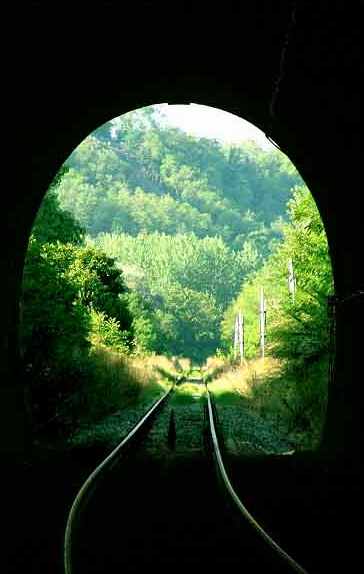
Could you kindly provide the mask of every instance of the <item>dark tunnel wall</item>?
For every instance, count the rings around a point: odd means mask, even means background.
[[[293,14],[291,4],[164,4],[97,4],[49,5],[32,4],[4,5],[7,34],[2,50],[6,55],[3,73],[3,138],[2,202],[7,224],[2,227],[1,342],[0,440],[2,449],[9,457],[20,456],[33,444],[19,371],[17,336],[19,291],[26,245],[33,221],[47,187],[62,164],[78,144],[101,124],[130,110],[156,103],[198,103],[223,109],[246,119],[270,135],[297,167],[317,202],[328,236],[337,296],[341,299],[362,289],[362,181],[359,4],[301,4],[296,7],[291,35],[285,37]],[[328,414],[321,455],[335,459],[340,464],[359,449],[362,365],[363,296],[356,296],[337,307],[337,351],[335,376],[330,386]],[[274,93],[276,98],[272,116],[269,108]],[[280,68],[282,50],[286,46],[284,66]]]

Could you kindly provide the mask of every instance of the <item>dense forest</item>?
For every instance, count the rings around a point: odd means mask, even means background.
[[[103,232],[120,232],[135,236],[140,232],[163,232],[169,235],[193,232],[198,238],[220,236],[229,247],[239,251],[247,240],[257,247],[262,255],[266,254],[271,240],[280,236],[280,222],[285,216],[285,208],[292,186],[302,182],[298,174],[285,155],[278,151],[264,152],[253,142],[244,142],[240,146],[222,145],[214,140],[197,138],[175,128],[167,127],[162,128],[158,122],[158,108],[150,107],[124,115],[115,122],[104,125],[83,141],[67,161],[68,173],[64,176],[58,192],[62,208],[71,211],[89,235],[94,236]]]
[[[287,157],[277,150],[264,151],[252,141],[234,145],[188,135],[179,129],[162,126],[159,108],[154,106],[126,114],[102,126],[82,142],[62,167],[45,197],[32,230],[24,271],[21,311],[21,342],[25,376],[36,406],[35,417],[41,422],[55,414],[67,425],[65,406],[72,402],[74,411],[82,410],[97,386],[94,373],[98,349],[107,349],[124,356],[154,354],[189,358],[198,363],[215,354],[231,356],[235,316],[238,310],[243,309],[246,328],[246,358],[259,355],[258,302],[260,284],[264,284],[267,298],[267,343],[272,353],[303,365],[315,359],[327,359],[327,297],[333,287],[326,237],[318,211],[308,190]],[[292,305],[287,288],[287,258],[293,258],[297,280],[296,303]],[[98,403],[101,417],[103,399],[96,393]]]
[[[264,152],[252,142],[246,142],[240,146],[222,145],[216,141],[196,138],[172,127],[162,127],[158,107],[149,107],[123,116],[97,130],[78,147],[66,163],[67,169],[57,190],[61,208],[71,212],[87,234],[87,243],[101,249],[116,261],[132,291],[128,298],[134,317],[135,340],[137,348],[162,354],[189,356],[198,361],[215,352],[220,345],[220,324],[225,310],[239,291],[245,276],[263,264],[276,242],[282,240],[282,226],[287,217],[285,206],[294,185],[301,182],[300,177],[285,156],[278,151]]]

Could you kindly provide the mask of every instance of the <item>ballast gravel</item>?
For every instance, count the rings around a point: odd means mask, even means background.
[[[262,454],[291,454],[293,450],[293,445],[278,434],[272,423],[240,405],[222,405],[217,403],[216,407],[218,419],[218,432],[223,442],[222,447],[228,453],[236,456]],[[143,444],[143,450],[151,455],[162,454],[172,451],[176,453],[191,452],[202,452],[204,448],[203,439],[204,423],[204,401],[197,401],[188,405],[172,404],[167,404],[156,418]],[[106,417],[103,421],[90,427],[81,427],[74,434],[70,440],[70,447],[89,446],[113,449],[123,440],[157,399],[147,400],[127,407]],[[171,423],[173,427],[171,434]]]
[[[158,453],[164,453],[173,451],[176,454],[181,453],[202,452],[203,448],[204,412],[203,401],[196,401],[196,403],[185,405],[167,405],[161,414],[156,420],[147,436],[144,444],[144,448],[149,454],[154,455]]]
[[[291,454],[293,451],[292,444],[279,436],[272,423],[240,405],[221,405],[217,404],[218,426],[221,435],[223,439],[225,449],[231,454],[235,455],[264,454]]]
[[[73,435],[70,440],[70,447],[83,446],[104,446],[110,448],[115,448],[128,434],[152,405],[159,397],[153,400],[145,400],[127,407],[108,416],[102,421],[91,426],[81,426]]]

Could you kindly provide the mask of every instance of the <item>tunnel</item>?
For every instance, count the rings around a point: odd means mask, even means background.
[[[156,103],[185,104],[196,103],[221,109],[243,118],[261,129],[292,161],[312,193],[325,226],[334,275],[336,334],[334,368],[330,377],[327,415],[319,453],[323,460],[351,476],[357,477],[361,448],[362,333],[363,329],[362,176],[360,53],[360,4],[328,3],[218,4],[142,4],[74,4],[71,10],[55,4],[4,5],[6,32],[1,40],[5,57],[2,74],[3,150],[3,204],[6,224],[2,226],[1,337],[1,356],[0,437],[4,464],[21,459],[32,449],[31,406],[22,385],[18,345],[19,301],[25,253],[32,225],[45,193],[58,170],[77,146],[93,131],[116,116]]]

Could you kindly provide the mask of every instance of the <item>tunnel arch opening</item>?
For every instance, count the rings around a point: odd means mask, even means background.
[[[100,136],[100,131],[102,136],[103,129],[107,124],[108,126],[108,122],[106,122],[100,126],[89,135],[94,136],[96,135],[94,134],[99,134]],[[77,146],[76,150],[81,148],[83,143],[85,143],[87,138],[82,142],[81,146]],[[148,109],[152,109],[150,108],[154,106],[148,106],[141,108],[145,110]],[[127,113],[122,116],[117,116],[120,118],[126,117],[130,114]],[[108,145],[109,147],[110,150],[110,141]],[[132,112],[136,111],[137,110],[132,110]],[[101,136],[101,140],[102,142],[102,138]],[[116,118],[111,118],[114,119]]]
[[[53,179],[55,174],[73,150],[87,135],[105,122],[123,112],[149,105],[138,88],[134,93],[122,91],[118,94],[97,94],[90,99],[86,109],[80,114],[80,103],[68,106],[66,115],[55,118],[56,132],[43,125],[48,144],[45,148],[42,141],[36,141],[36,149],[41,150],[31,167],[32,179],[27,182],[27,193],[20,209],[22,221],[21,231],[16,240],[16,257],[12,264],[16,272],[12,274],[9,286],[10,292],[16,294],[12,304],[7,311],[13,318],[9,332],[10,350],[8,354],[11,358],[16,379],[20,379],[16,365],[18,361],[17,334],[19,289],[27,239],[43,194]],[[336,291],[343,300],[357,290],[359,283],[353,258],[347,259],[348,250],[358,250],[358,242],[348,238],[343,215],[332,210],[332,204],[336,205],[333,194],[329,194],[330,188],[337,189],[339,182],[329,174],[332,158],[327,151],[323,154],[319,141],[326,136],[329,125],[326,121],[321,125],[318,116],[302,113],[298,118],[296,103],[291,105],[288,98],[284,97],[285,108],[281,106],[271,133],[272,138],[287,154],[306,182],[318,205],[331,248],[331,254]],[[179,81],[174,85],[165,76],[158,85],[151,79],[145,79],[150,95],[150,101],[177,103],[194,101],[233,113],[246,119],[267,133],[269,123],[269,115],[267,111],[267,102],[260,96],[253,97],[251,85],[240,89],[238,97],[228,86],[216,93],[214,78],[207,75],[202,78],[194,76],[184,78],[184,86]],[[338,346],[345,349],[345,354],[339,354],[335,372],[339,374],[332,385],[330,415],[325,433],[323,451],[329,456],[340,451],[340,457],[345,456],[349,428],[358,423],[357,401],[348,401],[348,412],[357,413],[348,417],[352,424],[345,423],[341,415],[342,395],[351,391],[345,390],[341,374],[352,370],[349,364],[354,365],[359,338],[353,341],[350,349],[348,334],[340,336]],[[337,328],[337,334],[346,332],[345,321],[341,315]],[[14,435],[24,436],[22,415]],[[351,144],[345,148],[345,157],[349,161],[350,152],[355,155],[355,147]],[[18,216],[17,205],[8,224],[15,226]],[[317,129],[317,139],[312,139],[312,129]],[[360,390],[352,387],[354,397]],[[355,299],[348,309],[357,304]],[[22,401],[21,397],[16,400],[19,405]],[[352,227],[351,236],[357,228]],[[347,130],[351,125],[350,120],[347,124]]]
[[[328,473],[327,485],[340,484],[330,497],[329,517],[333,517],[333,535],[323,561],[331,560],[332,570],[347,568],[348,560],[356,564],[355,550],[360,548],[353,515],[357,507],[362,428],[362,265],[362,144],[358,128],[361,104],[360,81],[359,18],[344,5],[321,5],[312,10],[308,4],[297,5],[298,21],[288,54],[286,73],[278,101],[275,126],[269,131],[269,105],[291,6],[243,4],[197,10],[181,9],[175,22],[165,30],[165,12],[159,17],[157,5],[152,6],[144,23],[137,7],[135,14],[143,32],[137,38],[142,42],[148,41],[148,52],[133,50],[128,36],[111,35],[109,13],[103,12],[104,26],[100,26],[101,10],[82,10],[81,26],[68,13],[57,10],[55,17],[42,8],[31,7],[23,26],[17,12],[13,21],[26,49],[15,59],[14,26],[8,27],[11,38],[4,52],[10,55],[5,65],[4,119],[9,128],[4,138],[3,176],[8,179],[2,265],[1,386],[2,461],[7,465],[28,455],[30,432],[25,422],[23,389],[18,367],[18,307],[21,278],[29,233],[44,192],[73,149],[92,131],[116,115],[148,105],[146,93],[152,102],[199,102],[232,112],[249,120],[271,136],[288,155],[303,177],[317,202],[329,239],[338,305],[336,311],[336,363],[333,381],[330,386],[327,422],[321,452],[320,473]],[[24,481],[9,501],[13,515],[15,503],[26,490]],[[166,45],[175,58],[174,69],[165,58]],[[95,69],[101,70],[103,82],[96,81]],[[35,515],[39,513],[39,499],[34,503]],[[67,42],[59,41],[67,30]],[[122,21],[128,9],[123,5]],[[19,502],[19,514],[26,513]],[[121,71],[120,54],[124,50],[123,58]],[[29,519],[29,533],[34,524]],[[181,35],[175,34],[179,24]],[[45,50],[50,57],[44,60]],[[30,499],[35,492],[29,489]]]
[[[336,361],[334,378],[330,387],[327,422],[320,457],[320,473],[327,476],[328,510],[332,531],[323,560],[323,569],[345,570],[350,562],[356,564],[356,550],[360,548],[354,516],[357,507],[362,428],[362,291],[362,143],[358,127],[362,98],[358,72],[361,66],[361,53],[359,49],[359,13],[343,4],[297,5],[297,22],[287,54],[285,74],[277,103],[275,125],[269,130],[269,106],[292,6],[286,5],[230,4],[201,6],[177,5],[176,18],[166,19],[166,8],[156,4],[142,10],[123,4],[117,17],[110,19],[110,8],[80,9],[79,22],[76,13],[32,5],[13,12],[9,3],[8,38],[3,34],[4,52],[8,55],[4,64],[3,119],[8,130],[4,135],[3,176],[9,180],[3,187],[5,222],[1,229],[5,236],[2,246],[2,317],[0,345],[2,462],[7,466],[29,454],[28,444],[31,433],[25,424],[23,387],[19,371],[18,335],[20,283],[29,233],[44,193],[62,164],[80,141],[109,118],[152,102],[199,102],[232,112],[247,119],[270,135],[288,155],[301,174],[317,201],[329,240],[338,302],[336,310]],[[34,529],[33,515],[38,516],[45,491],[37,498],[31,484],[20,480],[14,489],[15,497],[7,496],[12,518],[16,507],[25,519],[16,523],[17,539],[23,524],[27,542]],[[30,546],[17,544],[16,560],[25,562],[24,551],[30,553]],[[27,513],[22,502],[28,496],[34,500],[34,513]],[[69,484],[70,474],[65,476],[64,485]],[[39,556],[39,539],[34,547]],[[298,519],[293,507],[293,523]],[[303,539],[307,545],[307,532],[303,532]],[[317,501],[316,489],[311,501]],[[318,476],[311,465],[312,475]]]

